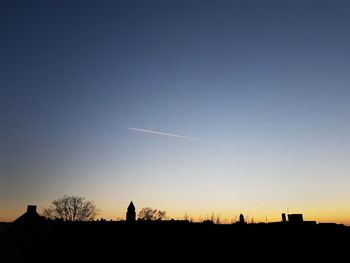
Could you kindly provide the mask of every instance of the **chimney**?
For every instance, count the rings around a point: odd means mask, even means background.
[[[36,210],[37,206],[35,205],[28,205],[27,208],[27,213],[36,213]]]

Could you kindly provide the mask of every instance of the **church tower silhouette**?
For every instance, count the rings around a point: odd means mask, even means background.
[[[136,220],[136,216],[135,207],[132,201],[131,201],[127,209],[126,217],[126,221],[129,222],[134,222]]]

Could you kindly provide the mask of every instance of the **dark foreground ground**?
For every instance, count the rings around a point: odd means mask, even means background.
[[[45,222],[33,227],[16,228],[11,226],[0,232],[0,262],[144,262],[242,262],[304,262],[348,262],[350,258],[350,228],[340,225],[301,225],[279,224],[224,225],[177,222],[139,222],[128,224],[124,222],[95,222],[79,223]]]

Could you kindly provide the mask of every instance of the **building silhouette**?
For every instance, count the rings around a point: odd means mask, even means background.
[[[245,222],[243,214],[240,214],[239,219],[239,223],[244,224]]]
[[[135,207],[132,201],[131,201],[127,209],[126,217],[126,221],[128,222],[132,222],[136,221],[136,216]]]
[[[23,224],[29,224],[44,220],[44,217],[40,216],[37,212],[36,210],[37,206],[35,205],[28,205],[27,207],[27,211],[15,220],[14,223]]]
[[[36,210],[37,206],[35,205],[28,205],[27,207],[27,211],[19,217],[13,221],[8,230],[13,231],[29,231],[37,229],[45,222],[45,218],[44,217],[39,215]]]
[[[288,214],[288,221],[291,223],[298,223],[296,224],[300,223],[299,224],[304,222],[303,217],[303,215],[301,214]]]

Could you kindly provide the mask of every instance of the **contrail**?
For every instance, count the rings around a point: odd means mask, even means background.
[[[173,137],[185,139],[192,140],[197,140],[197,141],[201,140],[201,139],[193,137],[180,135],[176,134],[161,132],[149,130],[136,128],[130,127],[126,127],[126,129],[134,131],[142,132],[147,133],[155,134],[160,135]]]

